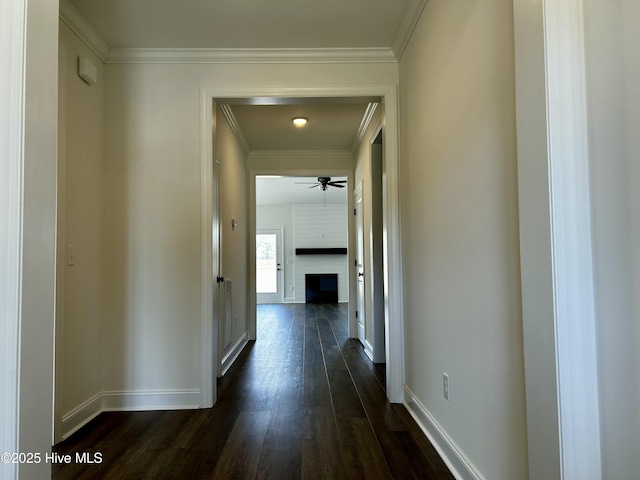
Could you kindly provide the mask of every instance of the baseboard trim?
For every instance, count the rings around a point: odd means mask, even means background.
[[[234,344],[229,350],[227,354],[223,358],[221,362],[221,371],[220,376],[224,376],[229,369],[233,364],[240,354],[248,342],[248,335],[246,331]]]
[[[187,389],[185,390],[150,390],[128,391],[108,391],[102,393],[102,411],[126,411],[159,410],[196,409],[200,406],[200,389]]]
[[[195,409],[200,408],[200,389],[189,389],[187,390],[157,390],[135,391],[115,391],[101,392],[93,396],[64,415],[62,419],[62,439],[65,440],[103,412],[110,411],[172,410],[187,409]]]
[[[486,480],[483,476],[437,421],[409,388],[405,385],[404,389],[405,395],[404,405],[430,441],[453,475],[458,480]]]
[[[69,412],[63,415],[62,422],[62,439],[64,440],[88,423],[102,412],[102,393],[100,392],[87,400]]]
[[[372,346],[365,338],[364,347],[364,352],[371,361],[372,362],[374,362],[374,351]]]

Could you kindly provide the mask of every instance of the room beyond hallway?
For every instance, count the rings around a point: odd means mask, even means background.
[[[384,368],[371,363],[357,340],[347,338],[347,305],[274,304],[258,306],[258,340],[248,345],[235,364],[219,382],[217,403],[213,408],[201,410],[103,413],[73,436],[54,448],[59,455],[81,452],[101,452],[102,463],[59,465],[53,468],[53,479],[183,479],[272,478],[282,480],[303,478],[348,479],[454,479],[403,406],[388,404],[384,392]]]

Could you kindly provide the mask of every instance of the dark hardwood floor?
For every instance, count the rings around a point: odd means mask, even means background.
[[[76,452],[101,452],[102,463],[57,465],[53,469],[53,479],[300,479],[454,479],[443,462],[403,406],[387,403],[384,391],[385,367],[371,364],[359,342],[348,338],[346,305],[263,305],[258,308],[258,340],[249,344],[233,367],[218,383],[218,401],[212,409],[180,411],[120,412],[103,413],[67,440],[54,448],[54,452],[75,456]]]

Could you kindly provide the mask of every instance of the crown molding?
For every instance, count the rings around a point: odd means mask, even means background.
[[[406,47],[412,35],[416,25],[421,16],[427,2],[427,0],[409,0],[404,12],[403,17],[394,37],[391,47],[391,51],[393,52],[396,61],[400,61]]]
[[[248,157],[251,152],[251,148],[247,140],[238,123],[234,113],[230,105],[224,104],[218,104],[218,105],[226,118],[239,144],[245,155]]]
[[[174,49],[159,49],[153,48],[135,49],[111,49],[107,62],[111,64],[142,63],[161,64],[214,64],[218,63],[231,64],[262,63],[295,63],[306,64],[329,63],[393,63],[397,61],[393,51],[387,47],[374,48],[340,48],[318,49],[314,48],[248,49],[218,49],[214,48]]]
[[[70,4],[68,0],[60,0],[59,9],[59,14],[60,18],[97,56],[103,63],[107,63],[108,58],[111,50],[109,46],[104,40],[79,12]]]
[[[355,156],[356,155],[372,119],[379,104],[377,103],[369,103],[361,121],[360,125],[353,140],[351,148],[351,153]]]
[[[253,159],[268,158],[315,158],[338,157],[344,157],[349,159],[353,159],[353,156],[351,152],[347,150],[255,150],[250,153],[249,158]]]
[[[408,41],[427,0],[411,0],[407,6],[391,47],[333,48],[200,48],[111,48],[107,43],[74,6],[67,0],[60,0],[60,18],[98,57],[103,63],[112,64],[247,64],[256,63],[267,64],[271,63],[288,64],[363,63],[397,63]]]

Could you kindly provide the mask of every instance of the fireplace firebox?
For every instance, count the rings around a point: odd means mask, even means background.
[[[338,277],[337,273],[333,273],[329,274],[305,274],[306,303],[322,304],[329,303],[338,303]]]

